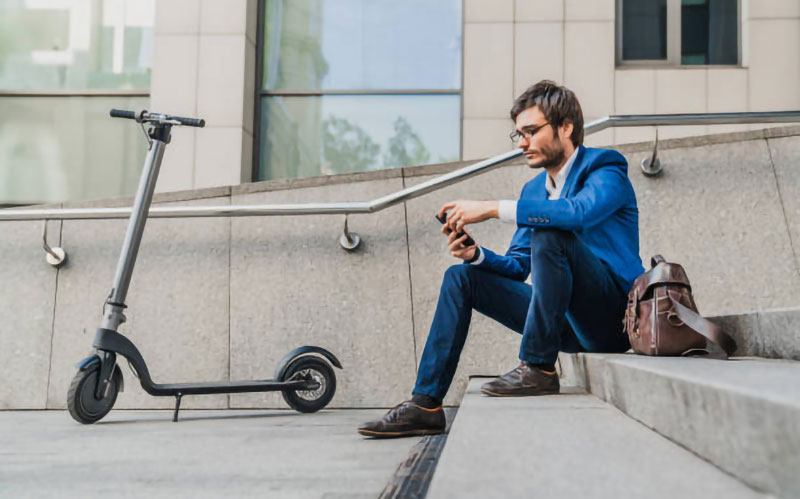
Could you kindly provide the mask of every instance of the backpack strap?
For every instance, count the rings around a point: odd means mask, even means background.
[[[688,326],[695,331],[721,347],[727,355],[733,354],[737,347],[735,340],[727,334],[718,326],[704,318],[689,308],[680,303],[669,291],[667,294],[679,319]]]

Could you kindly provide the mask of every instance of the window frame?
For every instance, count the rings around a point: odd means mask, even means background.
[[[463,157],[463,109],[464,101],[463,97],[464,79],[464,49],[465,1],[461,0],[461,21],[460,80],[458,89],[358,89],[336,90],[294,90],[290,89],[276,90],[263,90],[264,49],[265,7],[267,0],[257,0],[256,72],[255,77],[253,137],[252,164],[250,182],[270,181],[258,179],[261,157],[262,99],[273,97],[296,97],[348,95],[358,96],[377,95],[401,96],[406,95],[459,95],[459,158]]]
[[[615,5],[615,64],[617,68],[721,68],[742,67],[742,0],[737,0],[737,64],[707,64],[703,65],[681,64],[681,38],[682,34],[681,7],[681,0],[667,0],[667,18],[666,22],[667,48],[667,57],[663,60],[623,60],[623,31],[622,27],[623,17],[623,0],[616,0]]]

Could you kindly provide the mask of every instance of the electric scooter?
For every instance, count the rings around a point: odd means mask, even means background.
[[[128,111],[112,109],[109,116],[134,120],[143,127],[148,124],[147,136],[149,147],[128,224],[111,291],[104,304],[102,321],[93,343],[94,353],[77,364],[78,371],[69,386],[67,403],[70,414],[78,423],[89,424],[99,421],[112,409],[118,394],[124,387],[122,372],[117,362],[117,354],[125,357],[144,390],[152,396],[174,396],[176,400],[173,421],[177,422],[182,396],[189,395],[280,391],[290,407],[300,412],[311,413],[324,408],[333,398],[336,387],[336,379],[332,365],[341,370],[340,361],[327,350],[314,346],[305,346],[295,349],[284,357],[276,368],[274,380],[226,381],[191,383],[160,384],[153,381],[142,355],[130,340],[118,332],[119,326],[127,320],[124,314],[126,297],[152,199],[164,151],[171,138],[171,127],[176,126],[204,127],[204,120],[140,111]]]

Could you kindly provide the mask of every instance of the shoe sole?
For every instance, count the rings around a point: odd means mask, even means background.
[[[377,432],[369,430],[358,429],[358,433],[364,436],[376,438],[395,438],[415,436],[437,435],[444,433],[444,430],[412,430],[404,432]]]
[[[503,393],[493,392],[489,390],[482,388],[481,391],[482,394],[494,397],[520,397],[529,396],[552,395],[556,395],[560,393],[560,390],[555,390],[541,391],[534,393],[524,393],[520,392],[512,393]]]

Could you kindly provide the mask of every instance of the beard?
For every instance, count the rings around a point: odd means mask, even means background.
[[[529,167],[534,169],[543,168],[548,169],[557,166],[563,162],[566,156],[564,147],[559,140],[554,140],[539,149],[543,157],[543,159],[538,163],[534,165],[528,165]]]

